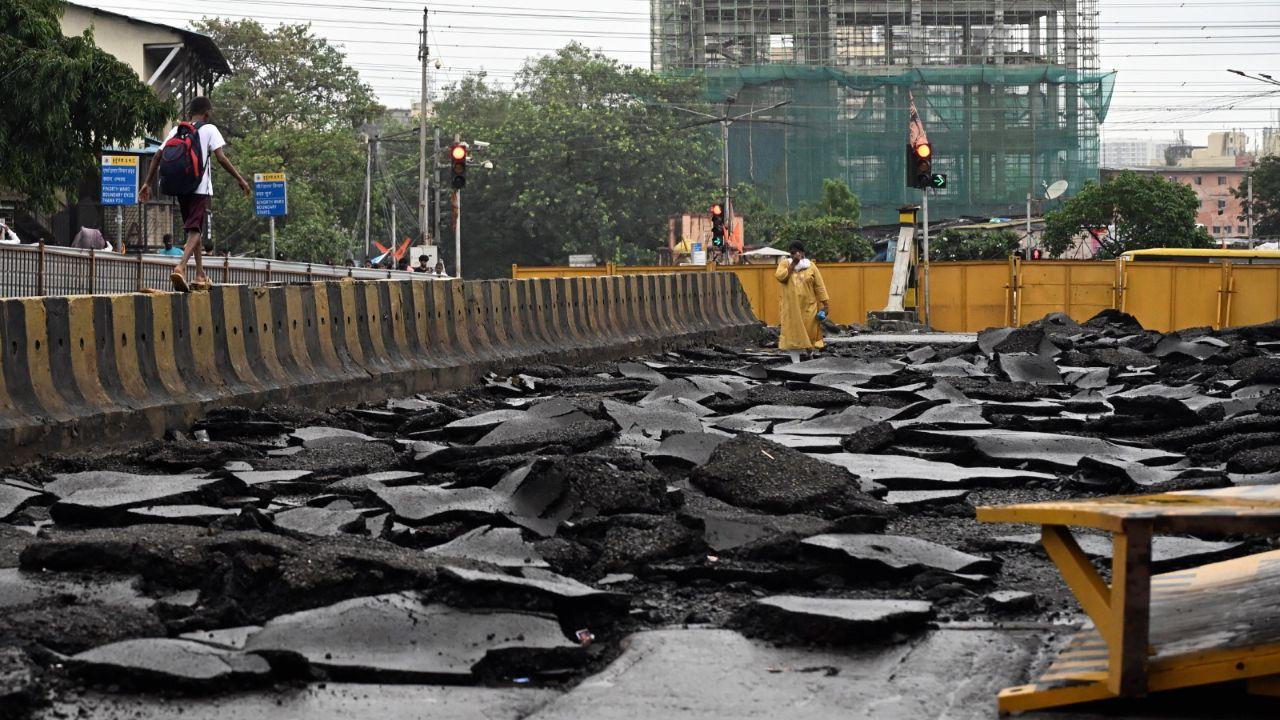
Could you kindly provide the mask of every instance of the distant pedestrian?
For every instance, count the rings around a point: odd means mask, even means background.
[[[397,263],[397,269],[400,271],[411,272],[410,261],[408,257],[404,255]]]
[[[446,276],[445,268],[444,264],[442,260],[438,260],[435,266],[435,275],[440,276]]]
[[[790,353],[793,362],[799,362],[800,352],[811,353],[824,347],[821,323],[829,311],[829,296],[817,265],[807,258],[804,245],[795,241],[790,247],[790,257],[781,261],[776,270],[776,278],[782,285],[780,296],[780,329],[779,348]]]
[[[112,252],[113,249],[111,245],[105,238],[99,229],[82,226],[72,241],[71,247],[79,249]]]
[[[424,254],[420,255],[418,259],[418,265],[414,268],[417,273],[430,274],[432,269],[428,255]]]
[[[167,233],[163,235],[162,240],[163,248],[156,254],[167,256],[182,256],[183,251],[177,248],[173,244],[172,234]]]
[[[0,219],[0,244],[12,244],[14,245],[22,243],[20,239],[13,229],[8,226],[4,220]]]
[[[188,260],[194,255],[197,281],[208,285],[209,280],[204,271],[202,234],[213,191],[209,158],[211,153],[226,171],[233,176],[246,196],[252,196],[252,188],[227,157],[223,149],[226,143],[219,129],[209,121],[214,111],[210,99],[200,96],[191,101],[188,111],[189,122],[179,123],[169,135],[163,148],[152,160],[147,178],[139,193],[140,200],[145,203],[150,197],[152,184],[162,169],[161,191],[177,197],[184,221],[186,236],[183,252],[171,275],[174,289],[185,292],[191,289],[184,274]]]

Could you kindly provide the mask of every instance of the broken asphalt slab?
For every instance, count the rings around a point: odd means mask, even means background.
[[[1103,457],[1128,462],[1136,462],[1151,465],[1169,465],[1184,459],[1182,455],[1161,450],[1122,445],[1099,438],[997,429],[948,430],[944,431],[908,430],[912,437],[937,444],[967,447],[998,463],[1023,464],[1067,471],[1075,470],[1083,457]]]
[[[1033,483],[1055,481],[1056,475],[1024,470],[983,467],[965,467],[955,464],[900,455],[888,455],[835,453],[812,455],[816,459],[842,467],[864,479],[880,484],[891,490],[928,490],[954,488],[1017,487]]]
[[[860,534],[825,534],[802,540],[801,546],[816,558],[824,559],[853,577],[864,574],[873,576],[913,574],[925,570],[932,569],[959,574],[986,574],[998,569],[1000,563],[990,558],[972,555],[949,547],[911,536]]]
[[[843,468],[815,459],[795,450],[752,436],[741,436],[717,447],[709,463],[695,470],[691,479],[695,485],[712,496],[739,507],[778,513],[812,513],[826,518],[853,514],[872,515],[890,515],[889,507],[863,494],[857,478]]]
[[[916,600],[819,598],[787,595],[765,597],[746,606],[735,620],[734,626],[748,635],[826,645],[851,645],[878,642],[889,636],[909,634],[923,630],[935,614],[931,603]]]
[[[154,688],[179,688],[191,690],[225,690],[249,684],[264,684],[270,678],[272,670],[268,661],[259,655],[224,649],[189,640],[166,638],[145,638],[117,642],[74,655],[67,661],[78,675],[102,684],[125,685],[141,689]]]
[[[297,654],[335,680],[442,682],[472,682],[472,668],[494,650],[530,651],[528,663],[513,663],[519,677],[539,674],[539,650],[580,651],[579,644],[568,641],[555,617],[531,613],[464,611],[438,604],[425,603],[414,593],[400,593],[351,599],[337,604],[274,618],[249,637],[245,645],[246,652]],[[507,652],[506,661],[513,662],[513,653]]]

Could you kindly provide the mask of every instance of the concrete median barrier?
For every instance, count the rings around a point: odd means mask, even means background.
[[[229,405],[257,407],[278,402],[325,407],[453,388],[526,364],[594,362],[712,341],[746,340],[759,328],[737,279],[729,274],[619,276],[465,282],[350,281],[273,287],[218,286],[205,293],[25,298],[0,301],[0,441],[10,462],[21,462],[47,453],[98,448],[160,437],[169,430],[187,427],[212,408]]]

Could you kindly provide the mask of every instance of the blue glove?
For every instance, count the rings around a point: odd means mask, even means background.
[[[821,309],[817,314],[817,319],[822,322],[826,320],[828,316],[827,309]]]

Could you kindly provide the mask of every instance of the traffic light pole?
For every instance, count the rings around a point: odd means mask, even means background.
[[[929,224],[929,189],[925,187],[922,191],[922,214],[923,234],[922,238],[923,266],[923,323],[926,328],[930,327],[931,314],[930,273],[930,247]]]
[[[454,191],[454,206],[455,220],[454,224],[455,236],[455,279],[462,279],[461,229],[461,190]]]

